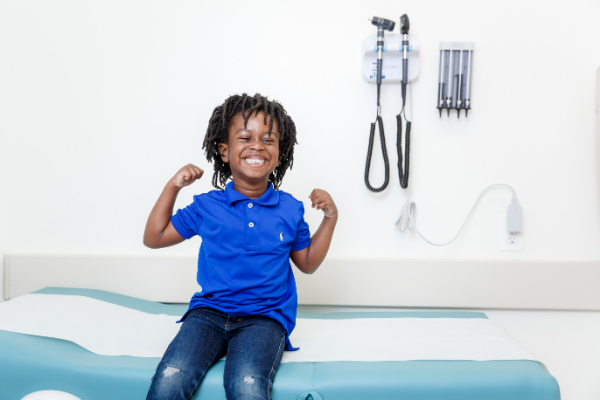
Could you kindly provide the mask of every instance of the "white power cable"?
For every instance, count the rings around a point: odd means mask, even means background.
[[[513,203],[516,202],[516,192],[510,185],[504,184],[494,184],[484,189],[478,197],[459,230],[456,234],[453,239],[446,243],[439,244],[431,242],[422,235],[416,227],[416,203],[410,200],[410,188],[409,190],[408,197],[403,206],[399,217],[395,224],[399,226],[400,232],[404,232],[407,229],[411,231],[415,231],[420,237],[428,243],[435,246],[445,246],[455,241],[463,229],[478,203],[487,190],[498,187],[505,187],[510,189],[513,193]]]
[[[428,243],[435,246],[444,246],[450,244],[455,241],[463,229],[478,203],[487,190],[498,187],[502,187],[509,188],[513,193],[512,203],[517,203],[517,198],[515,190],[510,185],[504,184],[494,184],[484,189],[478,197],[459,230],[456,234],[453,239],[446,243],[439,244],[431,242],[420,233],[416,227],[416,203],[410,200],[412,185],[409,185],[407,195],[407,199],[402,208],[400,215],[395,224],[399,226],[400,233],[407,230],[414,231],[424,240]],[[404,110],[406,119],[412,123],[412,85],[409,81],[408,87],[410,118],[406,118],[406,110]],[[414,167],[412,170],[414,177]]]

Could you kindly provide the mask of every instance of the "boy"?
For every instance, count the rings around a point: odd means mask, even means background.
[[[147,399],[189,399],[197,389],[209,368],[227,353],[224,382],[227,399],[269,399],[274,377],[284,350],[298,350],[291,347],[289,336],[295,325],[297,302],[296,286],[289,259],[304,273],[313,273],[325,259],[338,217],[336,205],[326,191],[315,189],[309,196],[313,208],[324,210],[324,219],[312,238],[303,217],[304,205],[287,193],[278,190],[285,173],[293,164],[293,151],[296,140],[295,124],[280,104],[258,94],[252,97],[245,94],[231,96],[213,112],[203,144],[208,161],[214,163],[213,184],[218,190],[195,196],[192,204],[172,215],[174,202],[180,189],[191,184],[203,175],[203,170],[191,164],[180,169],[165,187],[149,217],[144,234],[144,245],[153,248],[172,246],[197,234],[203,239],[199,254],[197,279],[202,290],[193,296],[188,310],[179,322],[183,322],[181,329],[169,346],[154,375]]]

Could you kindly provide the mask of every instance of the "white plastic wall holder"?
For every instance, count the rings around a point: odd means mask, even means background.
[[[402,35],[398,34],[390,34],[384,36],[383,69],[382,83],[400,83],[402,79]],[[361,50],[362,54],[362,75],[364,80],[369,83],[376,83],[377,49],[377,38],[376,34],[371,34],[363,41]],[[409,34],[408,69],[408,81],[412,82],[418,77],[419,69],[419,41],[417,37]]]

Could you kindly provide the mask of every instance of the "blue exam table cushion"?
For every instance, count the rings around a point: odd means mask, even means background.
[[[560,394],[557,382],[538,361],[402,361],[398,362],[306,362],[281,364],[275,378],[272,395],[274,400],[307,399],[309,392],[313,399],[336,400],[372,399],[451,400],[560,400]],[[70,393],[84,400],[127,399],[145,399],[153,375],[160,359],[123,356],[105,356],[94,354],[71,342],[52,338],[25,335],[0,330],[0,400],[19,400],[27,394],[40,390],[58,390]],[[188,305],[168,305],[97,290],[60,288],[45,288],[34,293],[85,296],[153,314],[184,315]],[[298,313],[298,318],[335,319],[360,318],[487,318],[484,313],[470,312],[385,312],[371,313],[354,312],[326,314]],[[225,400],[225,393],[222,384],[224,361],[219,361],[209,371],[193,399]]]

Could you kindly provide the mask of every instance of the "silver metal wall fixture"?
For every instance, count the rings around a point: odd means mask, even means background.
[[[472,73],[472,67],[474,46],[474,42],[440,42],[440,55],[438,93],[437,106],[441,118],[443,109],[447,109],[447,115],[450,116],[450,110],[457,110],[457,118],[460,118],[460,111],[465,109],[465,116],[467,116],[472,104],[471,95]]]

